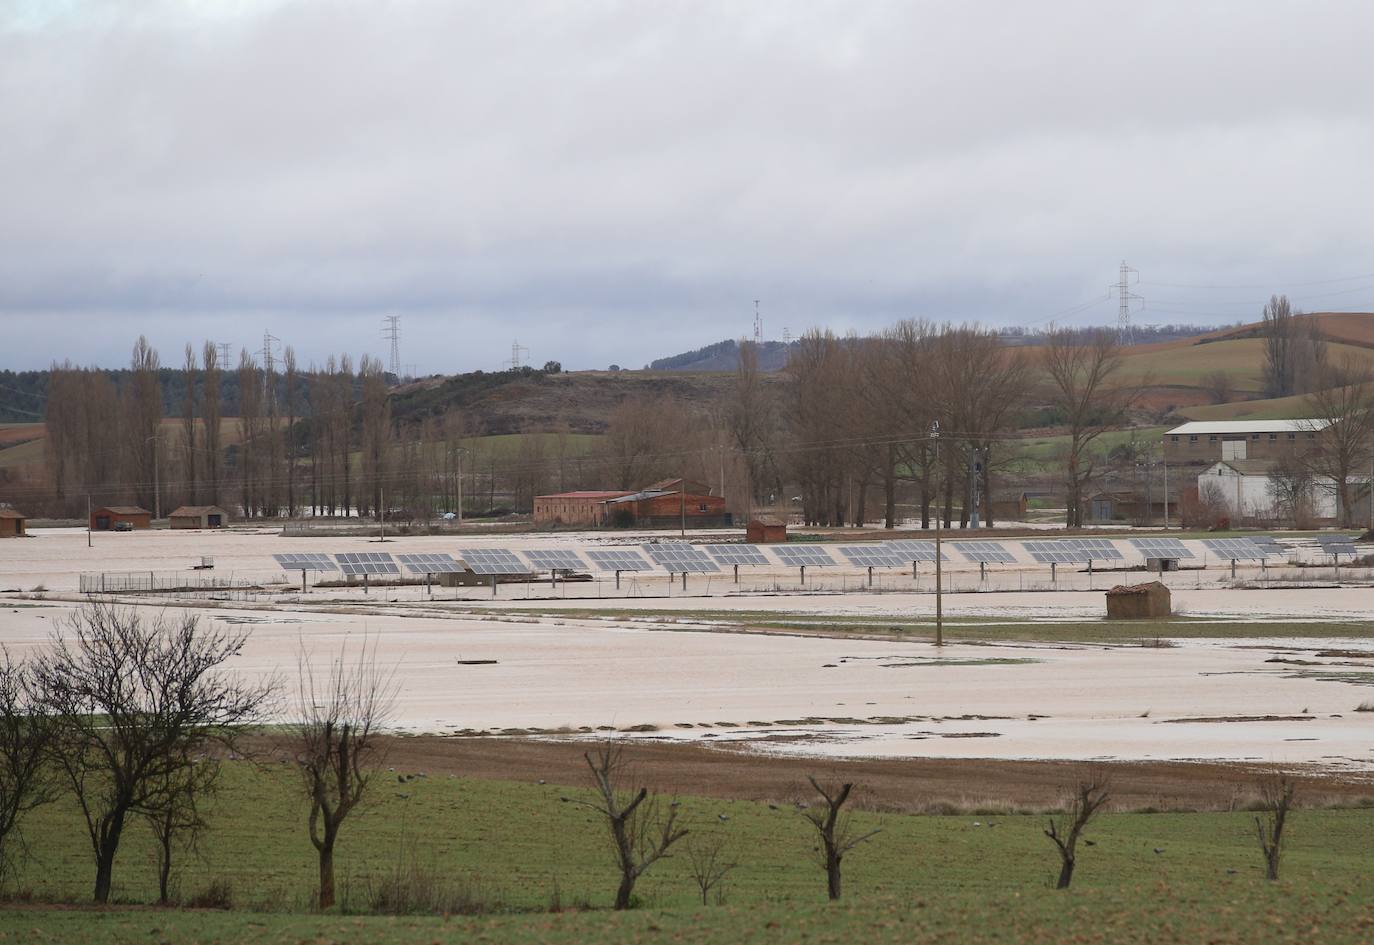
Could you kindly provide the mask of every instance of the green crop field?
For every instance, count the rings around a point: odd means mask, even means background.
[[[620,916],[607,910],[616,883],[604,826],[591,811],[561,799],[584,796],[577,787],[422,777],[400,783],[396,773],[379,774],[371,804],[345,823],[338,851],[341,909],[322,916],[309,911],[315,866],[293,771],[284,764],[229,763],[222,793],[209,810],[212,828],[177,870],[181,895],[194,899],[217,879],[232,909],[145,910],[155,896],[154,856],[145,827],[131,823],[115,869],[115,908],[55,909],[45,904],[86,898],[94,872],[80,819],[70,803],[42,808],[25,823],[32,856],[8,883],[28,904],[0,912],[0,936],[6,942],[524,942],[664,941],[702,943],[811,941],[864,942],[1365,942],[1374,931],[1374,882],[1368,870],[1374,810],[1301,810],[1293,815],[1281,882],[1264,881],[1251,815],[1240,813],[1103,814],[1091,827],[1071,892],[1049,889],[1058,864],[1040,814],[915,816],[867,811],[855,813],[855,827],[882,831],[845,860],[845,899],[828,906],[808,826],[785,796],[770,803],[684,798],[681,809],[693,837],[723,837],[737,866],[726,882],[723,905],[702,906],[690,878],[686,849],[654,866],[637,888],[641,908]],[[464,916],[367,916],[376,890],[398,869],[433,877]]]
[[[1211,374],[1220,370],[1228,374],[1233,388],[1239,391],[1259,391],[1262,385],[1262,370],[1264,362],[1263,341],[1258,337],[1200,344],[1184,345],[1127,355],[1120,374],[1134,383],[1147,378],[1152,384],[1198,386]],[[1374,351],[1360,346],[1330,343],[1327,350],[1332,363],[1339,363],[1348,356],[1363,364],[1374,363]]]
[[[1294,395],[1287,397],[1183,408],[1179,412],[1192,420],[1297,419],[1313,416],[1308,395]]]
[[[1010,443],[1002,448],[1015,457],[1018,468],[1059,468],[1068,447],[1068,435],[1054,435],[1024,438]],[[1104,455],[1114,448],[1134,441],[1155,446],[1159,444],[1167,427],[1160,426],[1107,431],[1094,440],[1090,448],[1094,455]]]

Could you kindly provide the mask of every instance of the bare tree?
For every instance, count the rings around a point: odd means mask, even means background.
[[[1288,450],[1281,454],[1267,474],[1267,489],[1279,516],[1288,520],[1292,528],[1304,527],[1310,517],[1315,480],[1311,466],[1305,458],[1296,451]]]
[[[1312,318],[1292,309],[1286,295],[1275,295],[1266,303],[1262,315],[1260,334],[1264,347],[1263,379],[1265,394],[1270,397],[1282,397],[1314,390],[1326,359],[1326,347],[1317,322]]]
[[[1207,374],[1204,378],[1201,386],[1215,404],[1225,404],[1230,402],[1234,392],[1234,388],[1230,374],[1223,370],[1217,370]]]
[[[1062,820],[1052,817],[1044,833],[1055,844],[1061,859],[1061,869],[1056,886],[1057,890],[1070,887],[1076,864],[1076,844],[1093,817],[1109,798],[1107,781],[1097,776],[1092,776],[1089,780],[1081,781],[1074,791],[1066,818]]]
[[[241,726],[255,718],[271,694],[272,682],[249,686],[223,671],[221,666],[241,652],[248,633],[202,626],[197,616],[186,614],[173,623],[162,616],[148,624],[137,611],[95,601],[74,612],[34,664],[35,691],[54,717],[53,755],[83,813],[96,865],[94,900],[108,902],[116,852],[129,816],[159,810],[168,802],[168,785],[177,781],[211,742],[232,745]]]
[[[1339,367],[1324,365],[1319,369],[1316,390],[1308,396],[1309,415],[1326,423],[1310,425],[1304,434],[1317,440],[1317,448],[1313,451],[1311,462],[1316,471],[1334,482],[1342,526],[1353,526],[1352,476],[1368,462],[1374,441],[1374,373],[1366,364],[1348,355]]]
[[[190,343],[186,343],[184,352],[183,381],[185,388],[182,418],[185,486],[184,493],[187,502],[194,503],[198,501],[197,477],[197,454],[195,384],[197,372],[197,364],[194,351]]]
[[[221,368],[216,345],[211,341],[205,341],[202,353],[203,377],[203,388],[201,405],[205,456],[203,467],[207,486],[208,502],[217,505],[222,501],[220,491],[222,471],[221,462]]]
[[[1272,881],[1278,880],[1284,827],[1293,804],[1296,787],[1296,783],[1280,775],[1263,783],[1261,790],[1261,796],[1266,818],[1255,817],[1258,840],[1265,860],[1266,878]]]
[[[709,905],[709,894],[715,888],[717,904],[724,901],[721,886],[728,874],[736,868],[737,863],[731,858],[727,839],[721,835],[694,835],[687,845],[687,850],[691,875],[700,892],[702,905]]]
[[[1082,498],[1085,486],[1096,470],[1089,449],[1102,433],[1122,425],[1138,396],[1138,388],[1121,385],[1118,378],[1123,362],[1115,337],[1104,331],[1095,331],[1086,335],[1066,329],[1053,332],[1048,337],[1044,353],[1044,365],[1051,381],[1050,400],[1059,411],[1068,432],[1066,465],[1067,527],[1082,527],[1085,517]]]
[[[156,509],[159,501],[154,489],[158,476],[159,431],[164,412],[161,388],[158,377],[161,365],[158,354],[144,336],[140,336],[134,347],[131,360],[131,378],[125,394],[125,411],[127,443],[130,451],[130,474],[137,501],[150,509]]]
[[[596,796],[593,802],[577,801],[581,805],[595,811],[607,820],[620,878],[613,908],[617,910],[629,909],[635,882],[657,861],[668,856],[671,846],[688,834],[687,828],[677,825],[677,803],[669,803],[665,814],[659,803],[659,796],[642,786],[631,795],[625,785],[632,777],[621,745],[607,742],[592,753],[584,754]]]
[[[34,697],[30,667],[23,663],[13,661],[7,649],[0,647],[0,883],[4,880],[16,857],[15,848],[23,849],[20,821],[27,812],[52,800],[55,792],[46,760],[53,729],[50,717]]]
[[[341,824],[363,799],[372,779],[385,760],[385,743],[381,740],[382,730],[393,710],[397,689],[394,672],[378,665],[375,649],[364,644],[355,663],[348,660],[345,651],[332,661],[327,677],[319,680],[305,651],[298,653],[300,683],[297,717],[290,730],[295,756],[302,778],[302,787],[310,805],[308,825],[311,841],[318,854],[319,908],[326,909],[335,904],[334,850]]]
[[[855,785],[850,782],[823,785],[812,775],[807,780],[824,802],[823,806],[802,808],[803,817],[816,829],[822,845],[819,849],[821,863],[826,872],[828,897],[832,900],[840,899],[842,888],[842,861],[851,850],[880,832],[879,828],[863,832],[854,827],[847,813],[842,811]]]
[[[145,811],[143,815],[154,835],[157,845],[159,904],[169,904],[174,849],[178,846],[195,851],[201,835],[209,826],[201,811],[201,801],[215,792],[221,766],[216,759],[204,756],[190,759],[184,767],[168,774],[164,782],[161,801],[155,808]]]

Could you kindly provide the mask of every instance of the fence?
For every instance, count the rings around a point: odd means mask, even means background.
[[[223,576],[204,573],[160,573],[148,572],[113,572],[81,573],[80,578],[80,592],[84,594],[123,593],[164,593],[210,591],[248,590],[265,586],[279,586],[287,583],[285,576],[276,576],[267,580],[260,580],[237,577],[232,573]]]

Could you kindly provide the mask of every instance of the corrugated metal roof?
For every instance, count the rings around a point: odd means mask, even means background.
[[[1331,425],[1329,420],[1312,418],[1311,419],[1265,420],[1199,421],[1189,422],[1168,431],[1165,435],[1230,434],[1242,434],[1276,432],[1317,432]]]

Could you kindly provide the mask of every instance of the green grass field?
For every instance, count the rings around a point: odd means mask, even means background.
[[[1192,420],[1243,420],[1266,419],[1296,419],[1310,417],[1313,412],[1307,394],[1279,398],[1245,401],[1223,404],[1181,408],[1178,412]]]
[[[1248,338],[1202,344],[1195,344],[1127,354],[1121,373],[1122,378],[1136,383],[1144,378],[1157,385],[1200,386],[1207,376],[1217,371],[1227,372],[1234,390],[1253,392],[1262,389],[1263,341],[1257,338]],[[1374,363],[1374,350],[1349,344],[1329,343],[1328,353],[1334,363],[1339,363],[1348,356],[1364,364]]]
[[[1265,882],[1250,814],[1104,814],[1088,833],[1095,845],[1081,848],[1074,890],[1062,894],[1049,888],[1058,864],[1040,816],[855,814],[856,826],[882,831],[845,860],[846,899],[839,906],[825,903],[823,874],[813,861],[811,830],[784,797],[776,805],[686,797],[682,807],[694,834],[723,836],[739,865],[727,881],[724,906],[701,907],[684,853],[656,864],[637,889],[642,908],[621,916],[608,911],[615,880],[602,825],[590,811],[559,799],[579,791],[550,785],[423,778],[399,785],[392,774],[379,775],[373,803],[345,824],[337,854],[343,914],[310,914],[315,866],[292,770],[280,764],[260,770],[242,761],[228,765],[223,793],[211,810],[212,829],[180,872],[180,892],[193,897],[215,877],[230,884],[234,910],[59,909],[37,905],[0,911],[0,934],[5,942],[401,942],[424,941],[597,942],[607,941],[742,942],[1147,942],[1367,941],[1374,930],[1374,882],[1367,869],[1374,819],[1371,810],[1300,811],[1294,815],[1281,883]],[[25,828],[34,855],[10,884],[35,900],[83,901],[94,873],[75,809],[54,805],[36,812]],[[486,912],[453,918],[363,916],[370,893],[398,863],[417,861]],[[126,907],[155,899],[154,862],[146,828],[132,824],[116,867],[115,897]],[[554,898],[579,913],[549,914]]]

